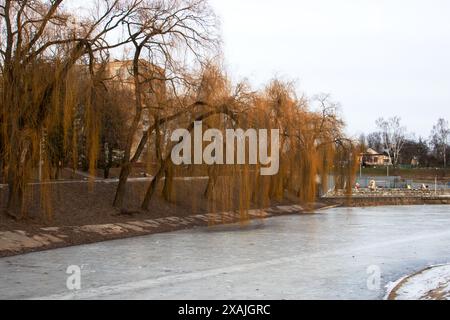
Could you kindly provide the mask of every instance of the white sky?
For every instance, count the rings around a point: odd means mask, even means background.
[[[440,116],[450,120],[450,1],[445,0],[210,0],[221,20],[224,44],[225,64],[234,79],[247,78],[258,88],[276,75],[284,79],[296,80],[300,91],[310,96],[321,92],[332,93],[333,99],[342,103],[342,112],[347,123],[349,133],[354,135],[375,130],[375,118],[399,115],[409,131],[427,137],[433,125]]]

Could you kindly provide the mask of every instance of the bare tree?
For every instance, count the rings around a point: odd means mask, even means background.
[[[437,122],[433,127],[431,134],[430,141],[433,146],[437,156],[441,155],[443,162],[444,169],[447,165],[447,150],[449,142],[450,132],[449,123],[444,118],[440,118]]]
[[[378,152],[382,151],[383,147],[382,137],[381,136],[380,132],[372,132],[374,133],[370,133],[367,137],[367,143],[368,147],[373,149],[377,151]]]
[[[388,155],[390,163],[395,167],[397,166],[399,161],[399,157],[405,141],[406,129],[405,127],[401,126],[400,121],[402,120],[396,116],[385,120],[384,118],[380,118],[375,122],[380,130],[381,137],[384,148],[384,150]]]

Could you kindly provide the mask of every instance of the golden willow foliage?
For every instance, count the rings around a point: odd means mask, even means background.
[[[142,200],[142,209],[147,210],[161,182],[163,196],[168,201],[175,201],[177,193],[174,177],[200,174],[209,177],[203,195],[211,210],[222,211],[239,208],[243,218],[250,207],[267,207],[271,202],[286,199],[306,204],[313,202],[320,190],[327,191],[329,177],[334,177],[337,187],[350,189],[355,170],[357,152],[352,143],[342,135],[343,124],[337,115],[334,105],[326,99],[320,99],[320,110],[313,110],[305,97],[297,97],[291,84],[274,80],[261,92],[254,92],[245,84],[233,85],[219,67],[206,62],[209,50],[218,44],[215,17],[205,0],[99,0],[94,18],[76,19],[63,9],[63,0],[45,1],[5,1],[1,5],[0,42],[0,166],[3,180],[9,185],[7,212],[14,217],[27,217],[28,184],[39,176],[44,183],[57,177],[60,167],[71,165],[73,169],[80,169],[80,165],[94,174],[99,164],[99,154],[108,144],[110,155],[114,147],[124,153],[119,181],[114,201],[114,207],[123,208],[128,176],[137,162],[145,158],[149,168],[157,168]],[[202,121],[205,128],[217,128],[224,132],[227,128],[281,129],[280,171],[275,176],[260,176],[258,165],[174,166],[169,156],[175,144],[169,138],[173,129],[184,128],[192,131],[195,120]],[[127,82],[112,78],[107,69],[112,49],[126,51],[130,57]],[[41,202],[47,219],[51,219],[50,184],[39,184]],[[201,62],[204,68],[198,73],[190,71],[188,66]],[[111,43],[111,34],[122,32],[124,37]]]
[[[308,102],[304,97],[298,98],[292,85],[275,79],[261,92],[253,92],[243,83],[234,87],[217,65],[206,65],[195,87],[182,98],[186,107],[197,106],[165,124],[163,136],[168,137],[173,129],[184,128],[191,130],[193,121],[203,120],[204,131],[210,128],[220,129],[225,137],[225,129],[280,129],[280,172],[273,176],[261,176],[259,165],[191,165],[181,173],[179,168],[174,168],[169,159],[171,150],[174,144],[167,139],[161,148],[163,154],[152,190],[146,195],[151,197],[156,190],[155,184],[164,176],[163,196],[169,201],[177,197],[173,182],[173,170],[178,171],[177,175],[192,176],[196,171],[208,176],[208,181],[204,194],[211,211],[223,212],[238,208],[245,220],[247,210],[252,207],[268,207],[272,201],[288,200],[308,205],[315,201],[317,195],[328,191],[330,176],[338,183],[338,187],[345,188],[350,191],[356,168],[358,151],[349,140],[342,135],[343,124],[337,115],[336,106],[325,97],[320,98],[320,108],[316,111],[311,110]],[[146,196],[142,208],[148,208],[149,200]],[[157,149],[149,145],[149,151]]]
[[[30,67],[32,71],[15,66],[14,75],[9,79],[6,75],[3,79],[2,124],[2,161],[4,176],[10,187],[8,206],[12,211],[27,216],[24,204],[26,200],[27,182],[39,178],[44,182],[51,180],[54,175],[53,170],[60,165],[57,159],[61,159],[67,153],[73,153],[72,164],[76,166],[78,159],[76,150],[78,145],[77,134],[83,133],[88,139],[85,145],[88,151],[90,162],[90,168],[94,170],[98,151],[99,126],[95,93],[96,89],[92,84],[87,76],[81,72],[69,71],[65,81],[59,81],[58,62],[49,63],[38,61]],[[40,187],[41,203],[48,219],[51,214],[49,198],[49,185],[44,183]],[[83,119],[76,119],[76,113],[81,108],[85,110]]]

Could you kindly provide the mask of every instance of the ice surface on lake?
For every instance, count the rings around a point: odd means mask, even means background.
[[[297,215],[272,218],[249,223],[187,230],[33,253],[0,259],[0,298],[68,298],[221,299],[382,299],[385,293],[385,285],[407,274],[411,274],[431,265],[450,262],[450,206],[413,206],[358,208],[338,208],[320,212],[314,215]],[[66,271],[69,265],[81,266],[81,291],[69,291],[66,286],[67,277]]]

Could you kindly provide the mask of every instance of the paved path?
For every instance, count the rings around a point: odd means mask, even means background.
[[[195,229],[53,250],[0,259],[0,298],[63,298],[181,299],[381,299],[385,293],[384,284],[431,265],[450,262],[450,206],[407,206],[403,207],[340,208],[324,211],[319,214],[278,217],[254,222],[244,226],[234,225]],[[81,266],[81,290],[76,292],[66,289],[67,269],[69,265]],[[377,291],[376,284],[378,269],[381,273],[381,285]]]

